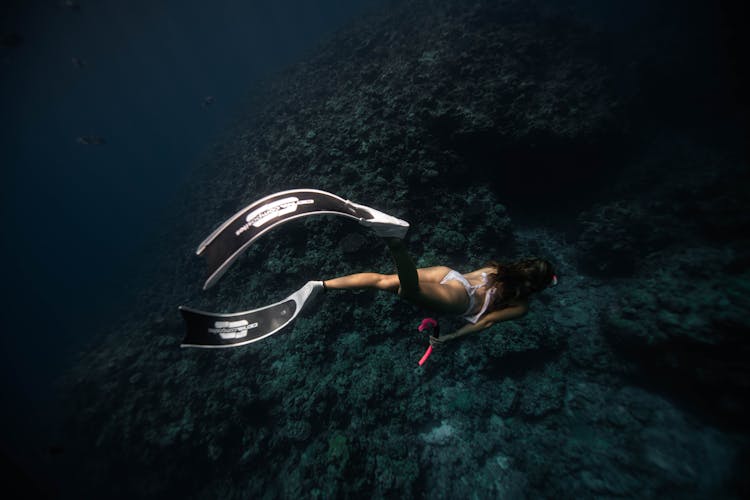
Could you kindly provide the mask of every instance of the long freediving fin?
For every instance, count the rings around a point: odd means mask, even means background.
[[[179,308],[186,325],[186,334],[181,346],[186,347],[216,348],[235,347],[258,341],[279,331],[291,323],[309,300],[316,296],[324,288],[321,281],[311,281],[286,298],[278,302],[258,309],[230,314],[212,313],[181,306]]]
[[[302,217],[321,214],[330,214],[343,216],[356,220],[373,229],[381,236],[391,236],[390,231],[396,230],[394,235],[403,237],[409,224],[405,222],[366,206],[351,202],[331,193],[314,189],[299,189],[279,192],[263,198],[245,207],[222,224],[207,238],[200,244],[196,253],[200,256],[205,256],[208,266],[208,277],[203,288],[207,289],[217,282],[229,267],[250,244],[273,228],[283,223]]]
[[[209,275],[204,285],[204,289],[211,287],[250,244],[269,230],[281,224],[297,218],[317,214],[332,214],[344,216],[359,220],[368,216],[364,210],[331,193],[313,189],[300,189],[279,192],[263,198],[245,207],[226,221],[198,246],[197,255],[206,257]]]

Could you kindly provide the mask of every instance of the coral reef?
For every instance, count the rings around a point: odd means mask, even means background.
[[[647,366],[651,377],[670,381],[693,399],[705,403],[712,400],[710,407],[713,414],[743,421],[749,409],[746,395],[750,387],[750,367],[747,362],[748,348],[745,332],[750,331],[750,319],[746,314],[750,309],[750,270],[745,265],[741,272],[726,272],[737,261],[734,252],[727,248],[684,248],[680,252],[656,253],[644,263],[642,271],[632,281],[630,286],[609,309],[603,319],[603,328],[611,342],[639,363]]]
[[[86,352],[65,382],[67,452],[78,461],[81,497],[192,498],[438,498],[738,497],[746,488],[741,473],[750,443],[741,415],[747,411],[748,297],[747,186],[729,180],[747,178],[742,165],[723,160],[715,150],[683,143],[684,161],[646,150],[621,161],[609,196],[589,204],[589,193],[603,187],[600,159],[625,132],[627,104],[612,85],[606,43],[570,18],[550,17],[530,2],[472,2],[408,1],[336,35],[310,59],[287,70],[258,93],[251,110],[188,185],[134,311]],[[349,221],[312,219],[288,224],[257,242],[209,292],[199,292],[203,269],[193,249],[219,222],[253,200],[276,190],[308,186],[328,190],[411,221],[409,248],[418,266],[447,265],[466,272],[485,262],[535,254],[555,262],[561,285],[534,298],[529,315],[448,345],[421,368],[416,363],[428,340],[415,331],[423,313],[385,293],[330,291],[284,332],[240,349],[207,351],[178,349],[182,328],[175,306],[186,303],[209,310],[243,310],[281,298],[305,281],[366,270],[394,272],[383,243]],[[574,235],[568,226],[536,226],[517,221],[533,203],[550,212],[572,211],[579,225]],[[711,391],[719,395],[718,416],[731,417],[732,426],[693,407]],[[683,395],[685,384],[695,385],[697,395]]]

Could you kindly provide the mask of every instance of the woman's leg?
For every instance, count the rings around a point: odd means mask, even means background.
[[[397,275],[387,275],[376,273],[359,273],[323,281],[324,285],[327,289],[376,289],[397,292],[399,287],[399,280]]]
[[[398,293],[402,298],[418,306],[438,312],[453,314],[459,314],[464,311],[468,305],[468,296],[462,286],[443,285],[433,282],[429,283],[420,281],[418,272],[401,239],[393,238],[385,238],[386,242],[390,250],[397,267],[400,285]],[[432,278],[443,271],[438,268],[428,268],[423,274]],[[448,268],[444,268],[447,273]]]
[[[385,239],[397,268],[398,277],[400,286],[398,291],[400,296],[408,297],[419,293],[419,279],[416,267],[407,251],[406,247],[402,239],[394,238],[385,238]]]
[[[359,273],[324,281],[324,286],[328,289],[363,289],[371,288],[396,292],[403,296],[409,294],[419,293],[419,277],[414,264],[406,250],[403,240],[396,238],[385,238],[397,267],[398,275],[386,275],[375,273]]]
[[[325,287],[329,289],[376,289],[396,292],[404,299],[418,306],[438,312],[453,314],[461,314],[468,305],[468,296],[463,287],[455,282],[450,282],[444,285],[438,283],[450,269],[446,267],[434,267],[417,270],[401,239],[393,238],[385,238],[397,268],[398,275],[387,275],[375,273],[359,273],[323,281]]]

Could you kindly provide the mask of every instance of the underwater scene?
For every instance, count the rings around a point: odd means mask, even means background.
[[[12,498],[265,499],[401,498],[406,499],[737,499],[750,497],[750,161],[748,143],[747,5],[732,1],[454,0],[52,1],[7,2],[0,11],[1,194],[6,291],[2,352],[2,470]]]

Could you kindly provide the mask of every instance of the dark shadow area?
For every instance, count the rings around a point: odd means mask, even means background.
[[[7,455],[4,450],[0,450],[0,475],[6,495],[10,494],[12,498],[22,500],[42,500],[58,498],[60,493],[59,488],[46,477],[35,474],[26,467],[22,466],[11,457]]]
[[[654,350],[633,349],[625,346],[615,346],[616,352],[634,364],[637,368],[625,376],[629,382],[655,393],[672,402],[712,426],[734,432],[747,433],[750,428],[747,418],[750,407],[750,398],[741,388],[742,384],[741,380],[747,378],[747,353],[741,341],[735,345],[709,346],[683,342],[679,344],[671,343],[668,349]],[[722,380],[696,380],[695,373],[702,373],[708,369],[719,370],[723,372]],[[738,386],[727,386],[724,376],[738,381]],[[675,368],[678,359],[682,368]]]
[[[489,363],[484,367],[484,372],[488,377],[500,380],[505,377],[510,377],[516,379],[536,370],[541,370],[548,364],[557,361],[562,356],[563,349],[541,349],[508,353],[495,363]]]
[[[603,136],[594,141],[585,142],[538,135],[518,144],[506,144],[503,139],[490,132],[444,136],[446,146],[459,157],[469,175],[450,174],[446,181],[452,185],[462,185],[479,180],[488,184],[502,202],[512,208],[513,219],[522,222],[565,223],[600,197],[602,191],[630,158],[626,152],[631,150],[630,137],[614,130],[609,136]]]

